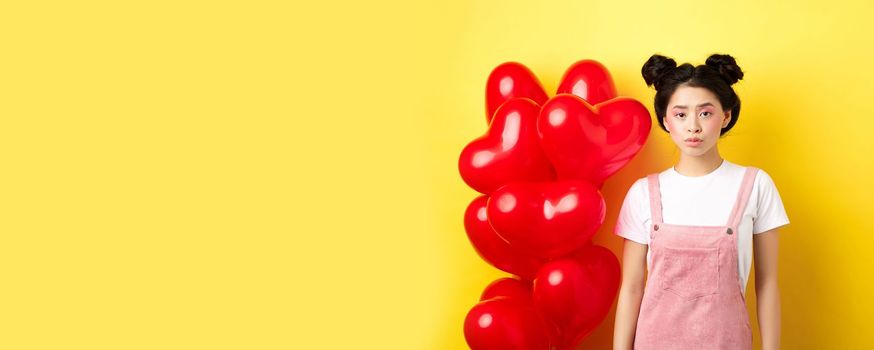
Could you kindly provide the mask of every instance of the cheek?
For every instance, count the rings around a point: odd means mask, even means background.
[[[722,122],[723,121],[718,118],[714,117],[709,117],[711,118],[706,118],[708,119],[702,123],[707,126],[707,129],[714,130],[714,129],[718,131],[722,128]]]
[[[684,127],[682,122],[674,118],[668,118],[665,122],[665,124],[668,130],[671,131],[672,135],[679,137],[681,132],[680,132]]]

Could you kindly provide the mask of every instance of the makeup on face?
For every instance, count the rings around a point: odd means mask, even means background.
[[[703,141],[700,139],[688,139],[684,141],[684,143],[685,145],[691,147],[696,147],[702,144]]]
[[[721,130],[723,114],[720,110],[718,101],[712,93],[706,89],[695,87],[679,87],[669,103],[666,123],[670,130],[671,137],[679,147],[691,150],[695,149],[695,153],[708,149],[715,143]]]

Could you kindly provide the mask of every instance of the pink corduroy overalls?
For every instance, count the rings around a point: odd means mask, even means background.
[[[752,334],[747,310],[738,275],[737,231],[753,186],[757,168],[747,167],[739,192],[726,226],[699,226],[667,224],[663,222],[658,174],[652,174],[648,176],[653,225],[650,231],[650,253],[651,265],[639,314],[634,343],[635,350],[656,349],[662,350],[679,349],[728,349],[737,350],[752,349]]]

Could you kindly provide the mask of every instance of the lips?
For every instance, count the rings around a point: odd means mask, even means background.
[[[685,146],[696,147],[701,144],[702,144],[702,140],[698,138],[689,138],[684,141]]]

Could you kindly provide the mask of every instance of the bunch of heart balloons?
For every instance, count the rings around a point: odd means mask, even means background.
[[[469,240],[481,258],[495,267],[514,276],[493,281],[483,292],[479,302],[468,313],[464,323],[465,338],[472,349],[573,349],[603,321],[615,300],[620,281],[620,262],[610,250],[592,243],[592,238],[605,220],[606,204],[600,190],[605,180],[629,162],[643,146],[651,129],[650,115],[645,106],[635,99],[618,96],[610,74],[602,64],[593,60],[580,60],[566,71],[554,96],[549,97],[534,74],[521,63],[507,62],[493,69],[486,84],[486,114],[488,127],[484,135],[467,144],[459,157],[459,171],[465,183],[482,194],[470,203],[465,213],[464,224]]]

